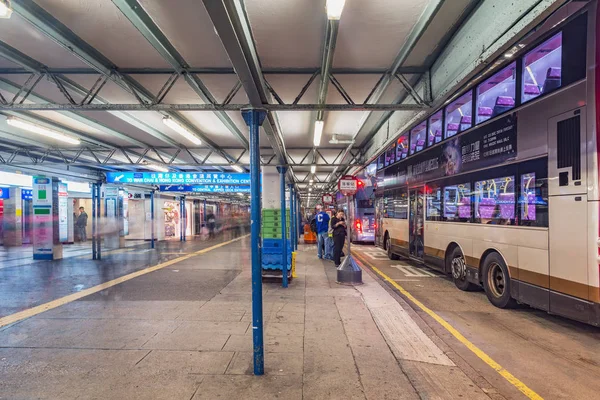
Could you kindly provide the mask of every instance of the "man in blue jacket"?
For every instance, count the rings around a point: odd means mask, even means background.
[[[326,248],[326,241],[328,237],[329,222],[330,218],[328,214],[322,210],[322,208],[319,204],[317,207],[318,214],[315,216],[317,231],[318,258],[322,260],[324,251]]]

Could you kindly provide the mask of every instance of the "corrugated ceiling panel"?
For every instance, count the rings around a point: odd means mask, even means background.
[[[92,46],[119,67],[168,67],[168,65],[113,3],[107,0],[97,1],[73,0],[37,0],[36,2],[85,41]]]
[[[326,14],[323,0],[255,0],[246,2],[246,6],[258,52],[263,67],[320,67],[321,48],[326,26]]]
[[[29,56],[30,57],[50,67],[72,67],[76,68],[87,67],[84,63],[71,54],[72,53],[58,45],[18,15],[19,14],[13,13],[10,19],[3,19],[0,25],[0,39],[4,42]]]
[[[215,32],[212,23],[201,1],[195,0],[141,0],[140,3],[190,66],[197,67],[230,67],[231,65],[219,38]]]
[[[341,18],[334,62],[334,67],[361,68],[389,68],[399,51],[407,36],[426,6],[429,0],[370,0],[368,1],[347,1]]]

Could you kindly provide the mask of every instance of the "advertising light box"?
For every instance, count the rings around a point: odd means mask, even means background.
[[[138,184],[173,185],[250,185],[250,173],[244,173],[170,173],[148,172],[107,172],[107,183]]]

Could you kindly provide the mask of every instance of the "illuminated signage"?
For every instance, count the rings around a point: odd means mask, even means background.
[[[170,185],[250,185],[250,173],[225,173],[221,172],[215,173],[179,173],[139,172],[108,172],[106,175],[108,183],[139,184]]]
[[[162,192],[181,192],[204,193],[250,193],[250,186],[222,185],[161,185],[159,189]]]

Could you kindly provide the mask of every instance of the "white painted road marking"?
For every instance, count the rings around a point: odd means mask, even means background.
[[[388,260],[387,252],[386,254],[383,250],[375,249],[371,249],[366,251],[362,251],[362,253],[375,260]]]
[[[392,268],[396,268],[406,276],[411,278],[422,277],[430,278],[431,277],[438,277],[438,275],[432,272],[420,268],[418,269],[414,267],[406,265],[391,265]]]

